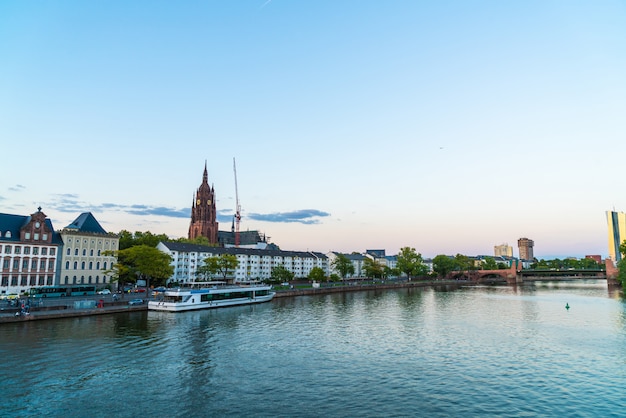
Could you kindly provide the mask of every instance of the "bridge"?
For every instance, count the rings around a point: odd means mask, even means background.
[[[493,284],[495,283],[520,284],[524,282],[545,281],[562,281],[598,279],[607,280],[607,285],[612,286],[617,284],[616,278],[618,271],[611,259],[605,261],[606,269],[567,269],[563,270],[541,269],[518,269],[514,262],[509,269],[489,270],[478,270],[459,272],[453,272],[449,275],[451,279],[465,278],[477,283]]]

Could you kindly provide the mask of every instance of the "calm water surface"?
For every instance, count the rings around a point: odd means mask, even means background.
[[[149,312],[1,325],[0,330],[0,417],[110,417],[295,416],[299,417],[466,416],[546,416],[591,417],[626,416],[626,303],[607,291],[605,282],[578,283],[554,283],[525,287],[491,287],[448,290],[406,290],[352,293],[281,299],[263,305],[174,314]]]

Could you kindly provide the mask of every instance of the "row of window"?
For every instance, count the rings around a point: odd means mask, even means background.
[[[66,255],[69,256],[70,256],[72,252],[71,248],[67,248]],[[74,254],[75,256],[79,256],[79,249],[77,248],[74,249]],[[82,251],[82,256],[86,256],[87,255],[87,251],[88,250],[84,249]],[[90,249],[89,256],[94,256],[94,249]],[[96,254],[97,256],[101,256],[101,251],[102,250],[98,249]]]
[[[11,286],[18,286],[18,282],[20,286],[49,286],[53,285],[53,276],[33,275],[13,275],[11,276],[2,276],[1,285],[5,287],[9,286],[9,282]]]
[[[4,245],[4,254],[21,254],[23,248],[23,254],[27,255],[31,254],[31,246],[20,246],[16,245],[14,248],[12,245]],[[41,255],[49,255],[54,256],[56,253],[56,248],[40,247],[32,247],[32,255],[38,255],[41,248]]]
[[[81,240],[79,239],[81,238],[77,238],[74,242],[76,245],[80,245]],[[69,244],[73,243],[72,238],[67,238],[67,243]],[[105,247],[109,247],[109,242],[110,241],[106,240],[104,242]],[[84,238],[83,242],[84,246],[88,244],[88,240]],[[98,240],[98,246],[101,246],[102,244],[102,240]],[[95,245],[95,240],[91,240],[91,244],[92,246]]]
[[[84,271],[87,265],[85,261],[81,262],[81,269]],[[71,265],[69,261],[66,261],[65,265],[65,269],[68,270],[70,269],[70,265]],[[73,268],[74,270],[78,269],[78,263],[76,260],[73,264]],[[89,262],[88,265],[88,269],[91,270],[93,269],[93,262]],[[96,270],[100,270],[100,262],[96,262]],[[106,270],[108,265],[106,261],[103,264],[103,269]]]
[[[41,240],[43,241],[47,241],[48,239],[48,235],[47,233],[43,233],[42,235],[41,233]],[[25,232],[24,239],[26,240],[30,240],[31,238],[31,233],[29,232]],[[36,232],[36,233],[33,234],[33,240],[38,241],[40,238],[40,234]]]
[[[31,260],[27,259],[22,259],[21,262],[22,270],[27,270],[30,264],[31,270],[36,270],[39,263],[39,270],[46,271],[46,262],[48,266],[48,270],[54,270],[55,259],[40,259],[42,260],[34,259]],[[20,258],[14,258],[12,265],[14,270],[18,270],[20,267]],[[3,270],[8,270],[11,264],[9,259],[3,259]]]

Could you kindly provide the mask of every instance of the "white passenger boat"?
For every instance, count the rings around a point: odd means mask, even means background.
[[[265,285],[251,285],[247,286],[233,285],[216,285],[208,288],[186,289],[172,289],[164,291],[162,299],[148,302],[148,310],[177,312],[249,304],[266,302],[271,301],[275,294],[271,286]]]

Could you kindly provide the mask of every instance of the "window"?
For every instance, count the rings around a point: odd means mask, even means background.
[[[47,241],[48,237],[47,233],[43,233],[42,236],[42,240]]]
[[[11,254],[12,248],[10,245],[5,245],[5,254]]]
[[[33,255],[38,255],[39,253],[39,247],[33,247],[32,252]]]
[[[53,276],[47,276],[47,278],[46,285],[51,286],[53,283]]]
[[[43,255],[47,255],[48,253],[48,248],[42,248],[41,250],[41,254]]]
[[[14,275],[14,276],[11,277],[11,286],[17,286],[17,283],[18,277]]]
[[[69,256],[71,253],[71,249],[69,248],[67,248],[66,256],[67,254]]]
[[[37,280],[36,276],[31,276],[30,279],[30,286],[36,286],[36,280]]]
[[[30,248],[31,247],[27,246],[25,247],[24,248],[24,254],[26,255],[30,254]]]
[[[52,260],[49,260],[48,266],[48,270],[54,270],[54,260],[50,259]]]
[[[78,263],[76,260],[73,265],[73,269],[76,270],[78,267]]]
[[[54,256],[56,252],[55,249],[56,248],[51,248],[49,254],[51,255],[49,256]]]
[[[106,271],[107,267],[107,262],[104,262],[103,270],[104,268]]]
[[[96,269],[99,270],[100,270],[100,264],[99,260],[96,264]]]
[[[94,255],[94,251],[92,248],[90,251],[90,256],[93,256]]]
[[[76,284],[77,282],[77,277],[75,276],[73,276],[73,284]]]
[[[34,240],[39,240],[39,233],[34,233]]]
[[[83,249],[82,254],[84,256],[86,256],[86,249]]]
[[[41,261],[40,259],[40,270],[44,271],[46,268],[46,260],[42,259]]]
[[[70,263],[71,262],[67,261],[66,260],[65,269],[69,269],[70,267]]]
[[[22,276],[20,282],[21,286],[27,286],[27,278],[26,276]]]
[[[12,236],[10,231],[8,231],[5,233],[5,237],[7,238],[11,238]]]
[[[93,262],[89,262],[89,269],[92,270],[93,268]]]
[[[98,250],[97,252],[97,256],[101,256],[101,250]]]
[[[45,281],[44,276],[40,276],[39,278],[38,285],[41,286],[45,285]]]
[[[66,276],[64,278],[64,284],[68,284],[69,282],[69,278],[70,277]]]
[[[22,270],[27,270],[28,268],[28,263],[29,265],[28,261],[29,261],[28,259],[24,259],[23,261],[22,259]]]
[[[33,270],[33,271],[37,269],[37,260],[35,259],[33,259],[31,263],[31,270]]]
[[[8,276],[2,276],[2,278],[1,285],[4,286],[8,286]]]
[[[17,246],[16,246],[14,250],[15,255],[16,254],[20,254],[21,252],[21,247]]]
[[[5,270],[9,268],[9,259],[7,258],[3,260],[3,269],[5,269]]]
[[[84,270],[85,268],[85,264],[84,260],[81,264],[81,269]]]
[[[75,251],[74,255],[77,256],[79,255],[78,251],[79,251],[77,247],[75,250]]]

